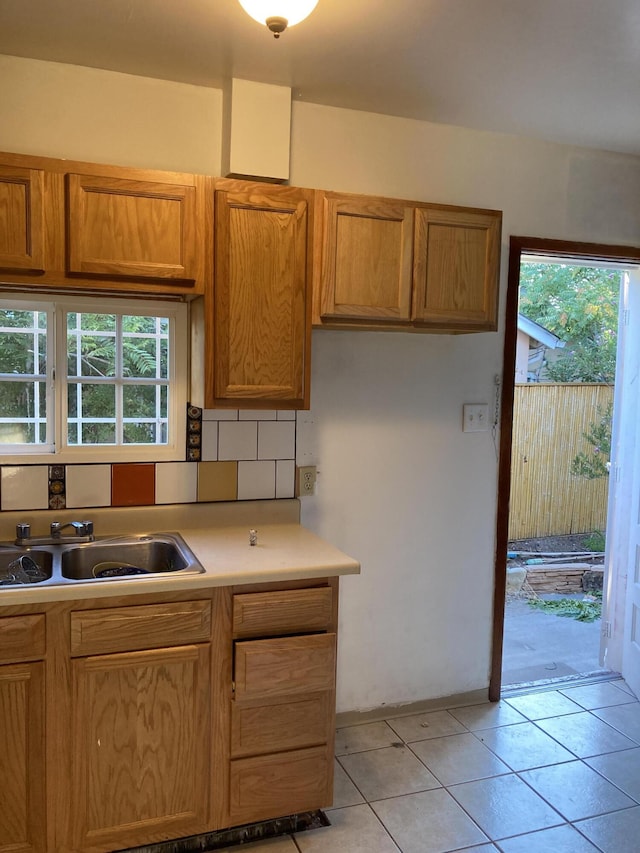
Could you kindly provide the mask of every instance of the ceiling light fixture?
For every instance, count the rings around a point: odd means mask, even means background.
[[[250,17],[262,24],[266,25],[277,39],[288,26],[292,26],[304,20],[313,10],[317,4],[318,0],[239,0],[240,4]]]

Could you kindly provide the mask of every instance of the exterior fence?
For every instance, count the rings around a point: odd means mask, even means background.
[[[613,388],[607,385],[593,384],[532,384],[515,385],[509,526],[509,539],[514,540],[544,536],[605,531],[606,521],[609,477],[591,480],[571,475],[571,462],[579,451],[589,452],[592,448],[582,435],[598,417],[598,407],[604,409],[613,399]]]

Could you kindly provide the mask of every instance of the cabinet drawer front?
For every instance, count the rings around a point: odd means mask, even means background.
[[[158,279],[191,279],[195,277],[193,249],[196,208],[196,187],[125,179],[69,174],[67,178],[68,200],[68,219],[67,223],[69,246],[68,271],[77,274],[134,277]]]
[[[324,807],[330,804],[332,793],[332,759],[326,746],[254,758],[239,759],[231,762],[230,771],[230,789],[229,802],[231,822],[235,824],[246,823]]]
[[[0,618],[0,662],[4,663],[30,660],[43,657],[45,653],[45,615],[20,615]]]
[[[253,755],[312,746],[326,743],[329,739],[334,720],[333,707],[333,695],[330,691],[313,697],[287,701],[277,704],[246,706],[232,702],[231,738],[231,753],[233,757]]]
[[[333,690],[335,685],[336,635],[332,633],[299,637],[239,642],[235,644],[235,666],[236,700],[297,694]]]
[[[144,649],[148,649],[208,641],[211,633],[211,601],[193,601],[176,603],[136,606],[71,613],[71,653],[75,656]]]
[[[327,630],[331,626],[332,614],[332,590],[327,586],[322,588],[289,590],[235,595],[233,601],[233,632],[238,637],[251,637]]]

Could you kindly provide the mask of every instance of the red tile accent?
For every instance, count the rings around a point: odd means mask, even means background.
[[[150,505],[155,504],[155,463],[134,463],[132,464],[115,464],[111,466],[112,493],[111,506],[127,506]]]

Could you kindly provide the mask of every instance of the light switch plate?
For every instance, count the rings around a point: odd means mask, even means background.
[[[487,431],[489,427],[488,404],[464,404],[463,409],[463,432],[482,432]]]

